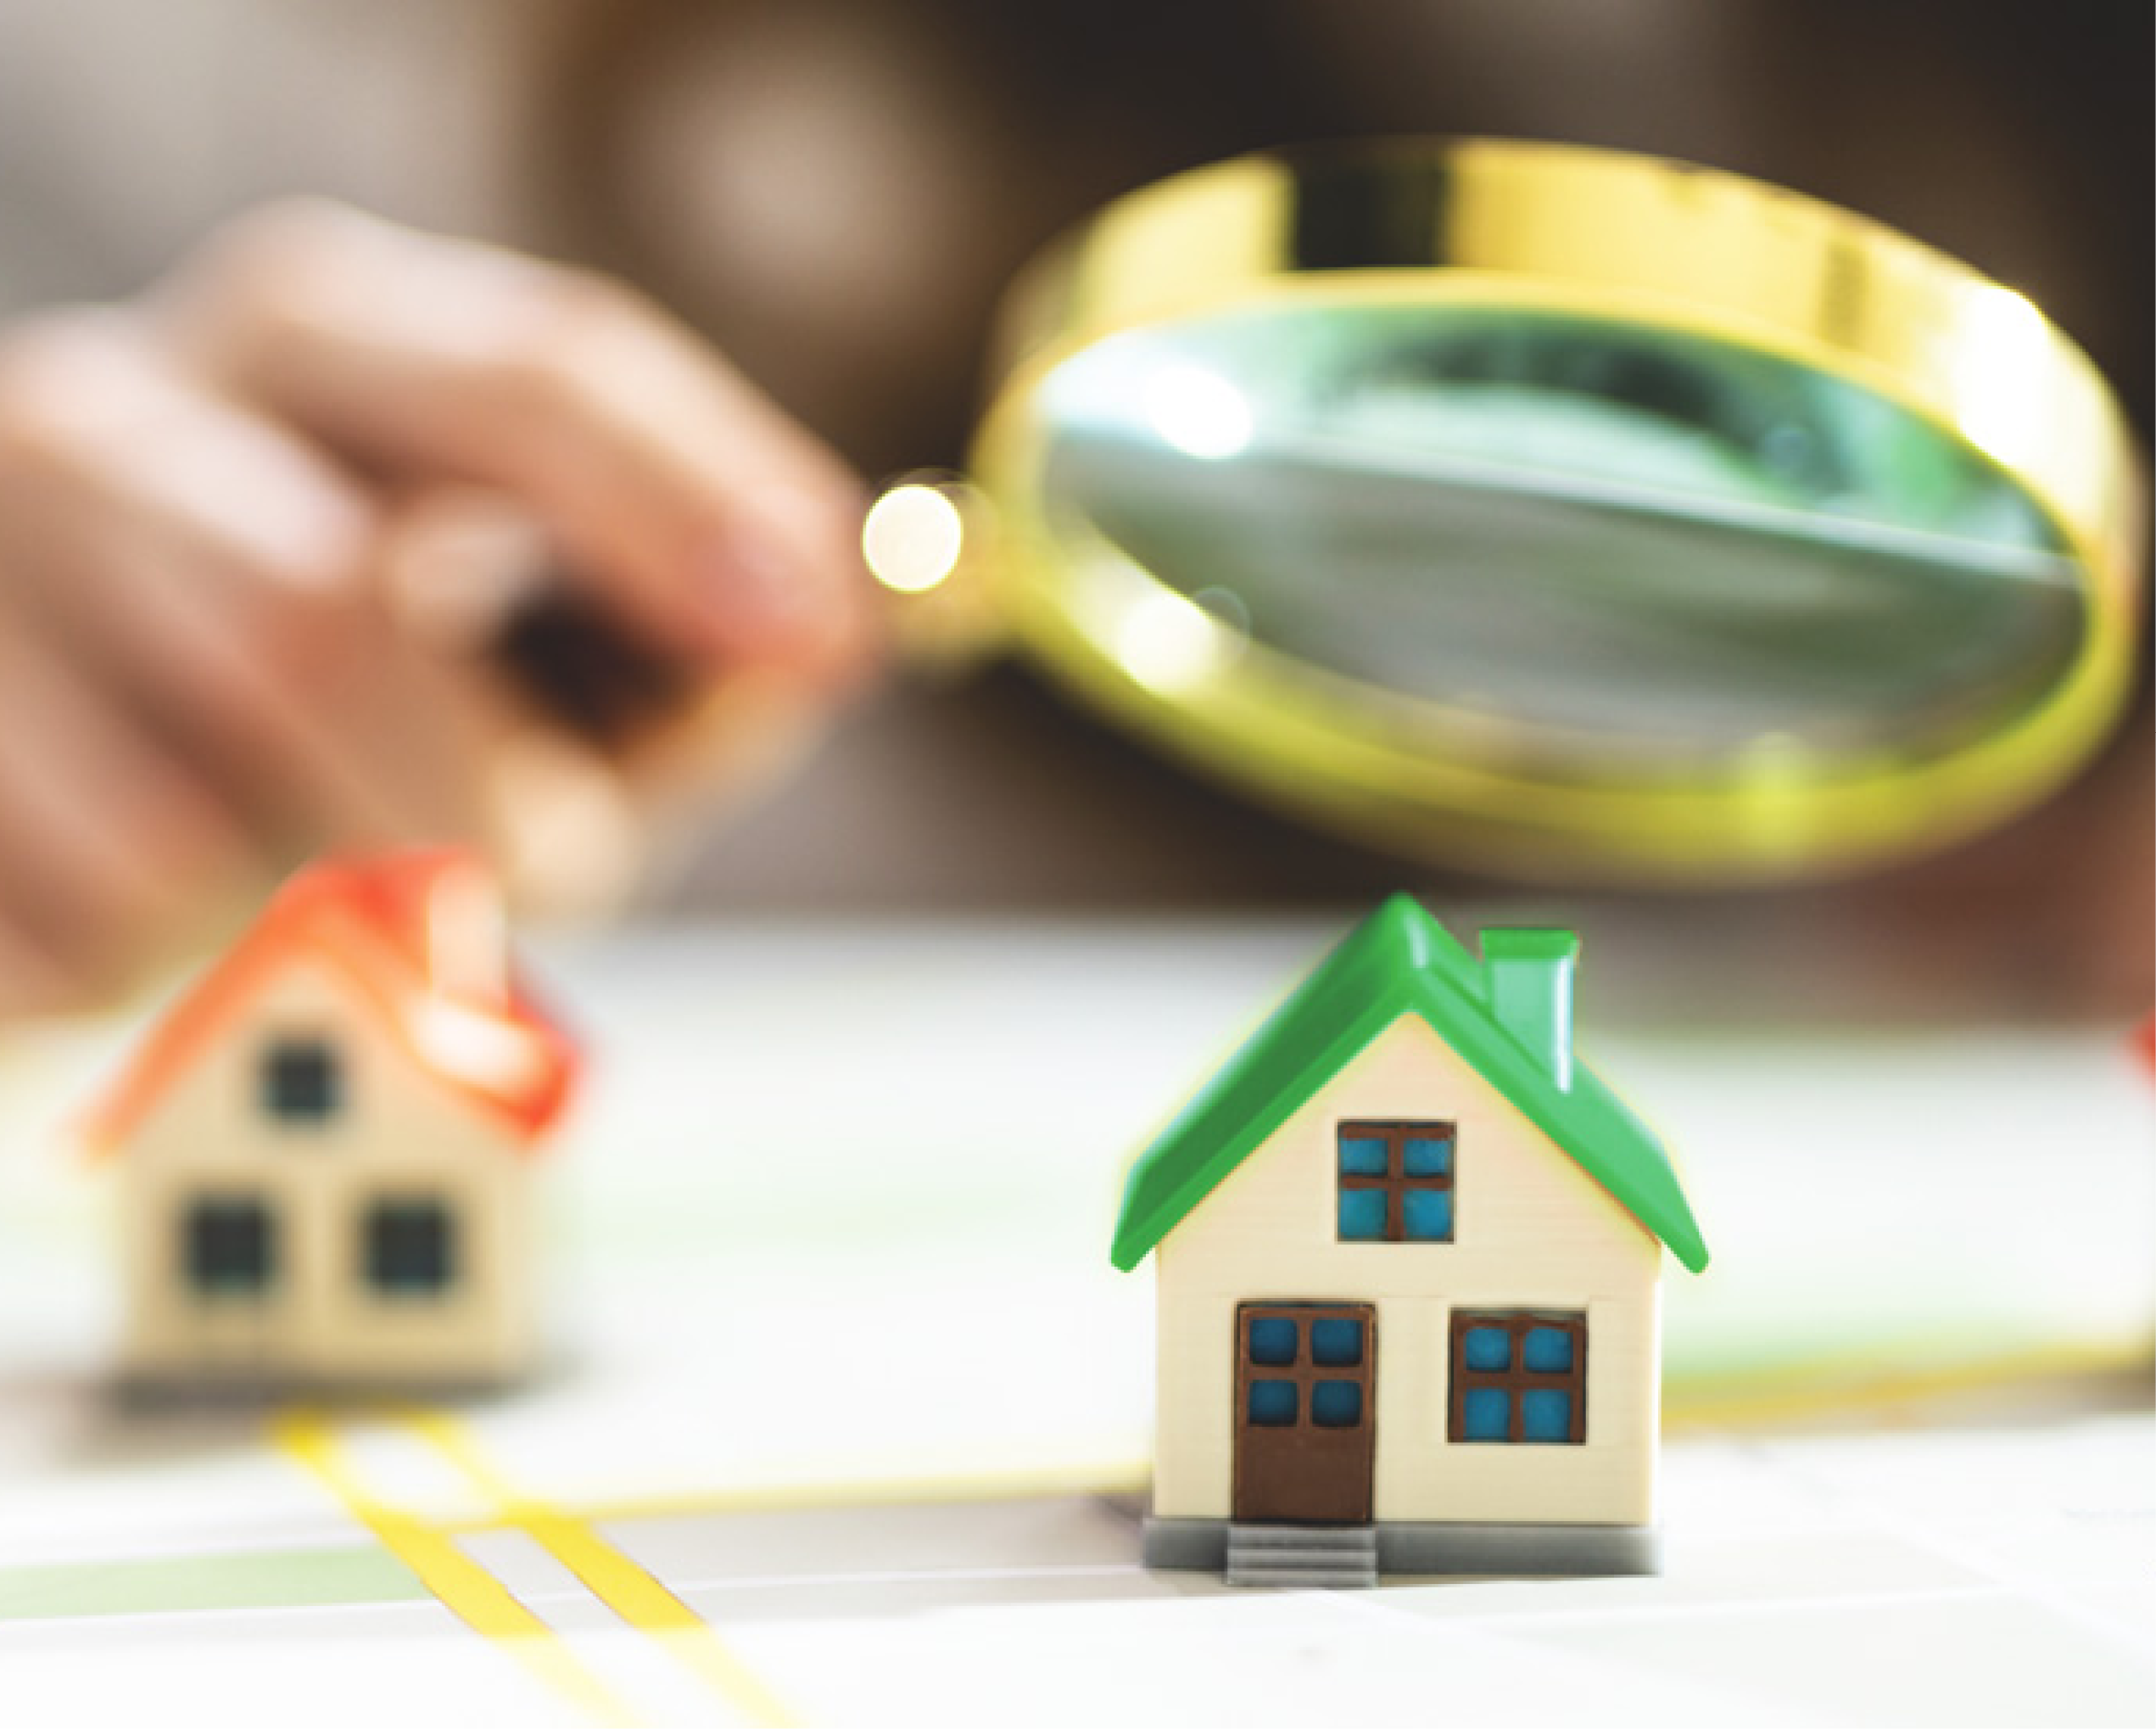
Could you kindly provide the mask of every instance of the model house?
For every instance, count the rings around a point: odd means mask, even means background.
[[[1552,930],[1489,930],[1479,962],[1417,904],[1397,896],[1355,930],[1265,1023],[1136,1164],[1112,1248],[1120,1268],[1157,1258],[1158,1408],[1153,1514],[1144,1536],[1148,1565],[1223,1570],[1240,1582],[1366,1583],[1378,1574],[1652,1571],[1659,1400],[1659,1272],[1664,1246],[1696,1273],[1707,1251],[1663,1148],[1572,1052],[1572,933]]]
[[[133,1378],[163,1382],[271,1379],[325,1384],[483,1384],[517,1375],[533,1355],[533,1180],[535,1155],[565,1104],[577,1064],[569,1041],[524,995],[511,971],[500,898],[483,866],[463,852],[427,851],[317,864],[287,883],[243,939],[180,997],[150,1032],[88,1125],[92,1150],[115,1162],[125,1270],[125,1365]]]

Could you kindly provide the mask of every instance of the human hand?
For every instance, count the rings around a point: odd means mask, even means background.
[[[866,584],[858,573],[859,489],[833,456],[662,312],[615,283],[509,253],[410,232],[330,204],[265,210],[225,230],[137,304],[54,311],[0,333],[0,1015],[50,1010],[106,993],[204,925],[204,914],[321,847],[421,837],[481,843],[528,892],[585,898],[615,884],[659,784],[751,768],[864,677],[875,657]],[[605,620],[685,700],[663,747],[546,726],[485,650],[550,566],[578,615]]]

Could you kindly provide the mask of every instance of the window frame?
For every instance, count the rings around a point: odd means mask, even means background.
[[[449,1300],[464,1284],[458,1216],[447,1195],[391,1192],[371,1196],[360,1217],[359,1270],[361,1283],[371,1300],[386,1302],[433,1302]],[[438,1228],[438,1244],[440,1278],[429,1283],[388,1282],[382,1277],[380,1233],[395,1215],[430,1212]]]
[[[281,1131],[304,1133],[324,1131],[344,1115],[348,1103],[346,1068],[338,1040],[325,1033],[301,1031],[272,1032],[265,1041],[256,1068],[258,1114]],[[281,1083],[285,1077],[281,1066],[299,1056],[321,1062],[321,1094],[319,1107],[296,1108]]]
[[[1351,1244],[1413,1244],[1431,1246],[1454,1244],[1458,1239],[1459,1213],[1456,1184],[1459,1155],[1457,1121],[1440,1119],[1343,1119],[1336,1125],[1333,1169],[1335,1241]],[[1343,1193],[1379,1191],[1385,1196],[1385,1228],[1379,1237],[1350,1237],[1339,1234],[1338,1199]],[[1441,1192],[1451,1196],[1449,1227],[1444,1236],[1409,1236],[1405,1231],[1406,1197],[1411,1192]],[[1450,1149],[1444,1173],[1430,1176],[1410,1176],[1405,1170],[1405,1144],[1410,1139],[1443,1140]],[[1381,1139],[1386,1147],[1386,1171],[1382,1174],[1350,1173],[1343,1167],[1343,1144],[1350,1140]]]
[[[197,1301],[213,1303],[258,1302],[267,1299],[279,1283],[279,1221],[266,1196],[260,1192],[214,1191],[190,1195],[181,1215],[181,1275],[186,1289]],[[246,1281],[209,1280],[203,1276],[204,1231],[211,1228],[211,1214],[245,1215],[254,1227],[254,1267]]]
[[[1449,1319],[1447,1441],[1464,1445],[1584,1446],[1586,1440],[1587,1317],[1579,1312],[1454,1310]],[[1524,1393],[1544,1390],[1566,1391],[1572,1396],[1569,1431],[1562,1441],[1530,1441],[1524,1434]],[[1485,1388],[1503,1390],[1508,1395],[1508,1433],[1503,1437],[1470,1437],[1466,1432],[1466,1402],[1469,1391]],[[1572,1368],[1564,1371],[1532,1371],[1524,1367],[1527,1335],[1541,1328],[1564,1331],[1572,1343]],[[1466,1339],[1471,1331],[1491,1328],[1506,1332],[1509,1343],[1507,1367],[1501,1370],[1479,1370],[1467,1367]]]

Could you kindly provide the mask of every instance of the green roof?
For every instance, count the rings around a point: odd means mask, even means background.
[[[1496,1018],[1483,966],[1410,897],[1396,894],[1356,928],[1279,1008],[1137,1161],[1128,1180],[1111,1253],[1117,1267],[1132,1269],[1194,1206],[1380,1032],[1405,1013],[1415,1013],[1696,1273],[1706,1267],[1709,1253],[1662,1145],[1583,1065],[1572,1063],[1567,1087]],[[1554,958],[1570,952],[1570,932],[1549,932],[1523,945],[1486,933],[1485,951]]]

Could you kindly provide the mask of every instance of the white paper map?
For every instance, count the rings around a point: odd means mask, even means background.
[[[2146,1359],[2156,1184],[2147,1088],[2100,1033],[1795,1042],[1583,1033],[1589,1056],[1677,1143],[1718,1262],[1706,1280],[1670,1286],[1673,1431],[1663,1480],[1669,1569],[1660,1580],[1413,1584],[1345,1595],[1248,1593],[1135,1565],[1149,1389],[1150,1288],[1105,1264],[1115,1189],[1126,1156],[1323,941],[1311,926],[736,929],[556,953],[545,973],[603,1057],[556,1195],[557,1363],[537,1385],[483,1404],[366,1408],[127,1404],[102,1375],[111,1312],[94,1187],[48,1140],[117,1048],[111,1028],[19,1044],[0,1060],[8,1156],[0,1167],[0,1721],[997,1723],[2156,1723],[2156,1427],[2145,1413],[2058,1415]],[[1980,1428],[1896,1428],[1910,1400],[2002,1382]],[[1869,1382],[1871,1433],[1785,1435],[1774,1423]]]

